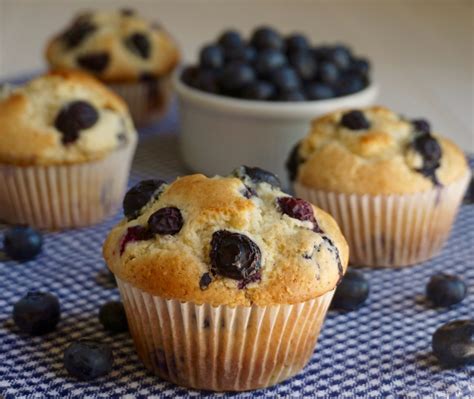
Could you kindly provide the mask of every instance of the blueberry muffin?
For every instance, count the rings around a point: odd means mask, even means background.
[[[132,10],[85,12],[76,17],[65,31],[54,37],[47,45],[46,56],[51,69],[79,69],[94,75],[124,97],[128,104],[135,122],[144,123],[162,113],[166,107],[170,91],[169,76],[177,65],[179,58],[177,47],[172,39],[160,25],[149,22],[139,16]]]
[[[104,245],[104,258],[117,279],[138,353],[146,366],[160,376],[178,384],[201,389],[224,390],[245,390],[268,386],[283,380],[299,371],[310,359],[334,289],[345,272],[348,259],[348,247],[335,221],[326,213],[306,202],[283,193],[275,176],[258,168],[240,167],[229,177],[192,175],[180,178],[171,184],[158,180],[144,180],[126,194],[123,204],[126,218],[111,231]]]
[[[441,247],[447,237],[466,187],[470,173],[464,154],[453,142],[432,132],[428,121],[421,119],[410,120],[384,107],[376,106],[367,109],[339,111],[321,117],[313,121],[310,133],[294,147],[287,162],[288,171],[297,195],[316,204],[332,214],[338,222],[350,245],[352,263],[377,266],[401,266],[420,262],[433,256]]]
[[[123,194],[137,138],[126,104],[116,95],[95,79],[86,74],[71,71],[50,73],[36,78],[21,86],[5,91],[0,99],[0,185],[4,188],[0,195],[0,219],[12,223],[23,223],[45,228],[60,228],[87,225],[101,220],[115,210]]]

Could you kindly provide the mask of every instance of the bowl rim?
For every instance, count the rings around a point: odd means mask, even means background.
[[[172,84],[177,94],[185,99],[203,107],[216,109],[224,112],[258,116],[266,116],[286,118],[312,118],[316,113],[320,114],[346,108],[357,107],[357,103],[361,104],[360,106],[366,105],[373,101],[379,94],[379,88],[376,82],[372,82],[364,89],[356,93],[341,97],[324,100],[317,100],[301,102],[269,102],[254,100],[238,99],[205,92],[191,87],[185,83],[179,78],[183,69],[179,68],[174,73],[172,77]]]

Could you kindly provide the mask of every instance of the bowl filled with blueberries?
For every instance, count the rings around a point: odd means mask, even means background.
[[[224,31],[215,42],[203,46],[200,50],[198,64],[186,66],[175,74],[174,83],[180,104],[181,134],[181,147],[183,158],[190,169],[211,175],[224,173],[236,164],[258,165],[277,174],[286,182],[283,164],[293,144],[306,134],[312,119],[322,114],[342,108],[361,107],[373,104],[378,94],[378,89],[371,78],[370,64],[368,60],[355,54],[349,47],[339,44],[314,46],[305,35],[297,33],[284,36],[273,28],[264,26],[255,29],[247,40],[239,32],[232,30]]]

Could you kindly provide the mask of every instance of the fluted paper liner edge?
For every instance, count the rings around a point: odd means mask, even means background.
[[[0,164],[0,186],[2,190],[0,197],[0,219],[8,223],[31,225],[38,228],[53,229],[60,229],[92,225],[101,221],[116,212],[122,201],[127,183],[132,160],[136,145],[134,140],[122,148],[115,151],[102,160],[78,164],[45,166],[23,166]]]
[[[308,201],[332,215],[339,225],[349,245],[351,264],[368,266],[395,267],[406,266],[426,261],[438,253],[447,239],[461,203],[471,174],[467,173],[463,178],[443,187],[435,187],[430,191],[403,195],[370,195],[344,194],[313,189],[294,182],[295,195]]]
[[[170,76],[166,75],[159,78],[154,82],[111,83],[106,85],[126,102],[133,120],[137,126],[143,126],[159,120],[166,112],[172,95],[171,80]]]
[[[116,278],[126,311],[131,333],[139,356],[147,368],[157,375],[176,384],[193,388],[220,391],[240,391],[266,387],[287,379],[300,371],[310,360],[329,305],[334,294],[334,290],[314,299],[302,303],[287,305],[237,307],[202,305],[154,296]]]

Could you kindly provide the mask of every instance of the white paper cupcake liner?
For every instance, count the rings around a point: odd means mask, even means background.
[[[242,391],[269,386],[284,380],[295,374],[305,366],[311,357],[334,291],[329,292],[317,298],[299,304],[287,305],[238,307],[202,305],[174,300],[167,300],[144,292],[117,278],[118,285],[126,311],[131,333],[139,356],[148,369],[157,375],[176,384],[197,389]]]
[[[446,186],[415,194],[397,195],[370,195],[342,194],[317,190],[295,183],[294,190],[297,196],[310,202],[331,214],[338,223],[349,245],[350,251],[350,262],[356,265],[390,267],[411,265],[428,260],[440,251],[449,234],[470,178],[470,172],[466,176]]]
[[[121,203],[125,191],[132,159],[136,145],[135,141],[98,161],[78,164],[51,166],[29,166],[25,167],[13,165],[0,164],[0,220],[8,223],[32,225],[38,228],[59,229],[91,225],[100,222],[115,212]]]
[[[134,123],[138,126],[142,126],[156,121],[165,114],[170,101],[172,92],[170,76],[166,75],[153,82],[115,83],[108,83],[107,86],[117,94],[123,98],[127,104]]]

